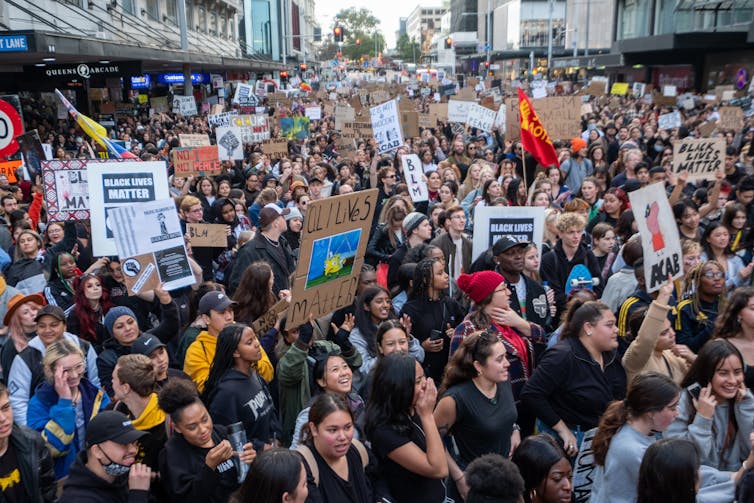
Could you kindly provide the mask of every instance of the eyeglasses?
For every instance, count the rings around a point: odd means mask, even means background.
[[[64,368],[63,369],[64,372],[71,373],[81,374],[84,370],[84,363],[82,362],[72,367]]]
[[[396,177],[396,175],[387,175],[382,178],[386,179],[395,179]]]
[[[703,277],[713,279],[721,279],[725,277],[725,273],[721,272],[717,272],[707,271],[702,274]]]

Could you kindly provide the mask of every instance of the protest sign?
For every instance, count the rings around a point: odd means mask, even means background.
[[[17,183],[16,170],[23,165],[23,161],[19,159],[20,160],[0,161],[0,174],[5,175],[8,179],[11,184]]]
[[[274,157],[280,157],[288,153],[288,140],[285,138],[276,138],[272,139],[262,140],[261,149],[263,153],[269,156]]]
[[[165,113],[169,111],[167,97],[152,97],[150,100],[150,105],[152,110],[156,113]]]
[[[228,127],[217,127],[215,132],[219,149],[219,160],[243,160],[243,144],[241,138],[242,133],[240,127],[236,126],[232,126]]]
[[[699,133],[702,138],[706,138],[710,137],[717,127],[717,122],[708,121],[703,123],[698,126]]]
[[[467,125],[471,127],[476,128],[482,131],[488,132],[492,130],[497,113],[497,111],[479,105],[473,102],[468,108]]]
[[[579,97],[575,96],[569,96],[567,97],[550,97],[536,101],[535,106],[536,113],[546,130],[551,139],[569,139],[580,135],[581,131],[581,101]],[[515,127],[519,128],[518,109],[516,106],[516,116]]]
[[[682,252],[678,229],[667,196],[663,183],[653,183],[646,187],[629,193],[629,197],[638,229],[641,237],[643,251],[646,288],[647,293],[655,292],[667,281],[669,275],[674,279],[683,277],[682,258]]]
[[[541,207],[478,207],[474,210],[474,229],[472,245],[472,260],[475,260],[502,237],[506,236],[522,241],[532,242],[536,244],[538,251],[542,249],[541,245],[543,237],[545,212]]]
[[[182,115],[184,117],[189,117],[197,115],[197,109],[196,102],[193,96],[174,96],[172,103],[173,113]]]
[[[305,107],[305,116],[309,118],[312,121],[317,120],[321,120],[322,116],[322,108],[319,106],[314,106],[310,107]]]
[[[192,246],[201,247],[222,248],[226,248],[228,244],[227,241],[228,236],[227,233],[228,226],[223,224],[187,223],[187,232],[189,235],[189,241]]]
[[[401,157],[404,177],[408,186],[408,190],[412,200],[415,204],[417,202],[428,201],[429,197],[427,185],[423,177],[423,173],[422,164],[417,154],[408,154]]]
[[[259,99],[254,93],[254,87],[251,85],[240,83],[236,84],[236,88],[234,96],[232,103],[238,104],[244,106],[257,106],[259,103]]]
[[[288,117],[280,119],[280,127],[282,136],[288,139],[305,139],[309,137],[310,131],[310,118],[303,116],[305,117]]]
[[[334,112],[335,122],[335,129],[341,132],[346,122],[353,122],[355,118],[355,112],[354,108],[347,106],[341,105],[337,105]]]
[[[418,112],[414,111],[401,110],[400,113],[402,130],[406,138],[413,138],[419,136],[419,116]]]
[[[689,172],[688,182],[699,180],[715,180],[715,170],[724,168],[725,152],[725,140],[720,136],[719,138],[702,138],[698,139],[688,138],[681,140],[676,140],[673,145],[673,170],[677,173],[684,169]]]
[[[615,95],[626,95],[628,91],[628,83],[623,83],[615,82],[612,86],[610,93],[610,94]]]
[[[470,101],[464,101],[452,99],[448,101],[447,116],[449,122],[453,122],[466,123],[468,116],[470,106],[476,102]]]
[[[584,432],[583,439],[574,463],[575,467],[573,474],[573,480],[572,484],[575,503],[588,503],[590,499],[595,479],[595,473],[598,469],[595,460],[592,446],[594,438],[599,428],[593,428]]]
[[[417,123],[420,128],[432,128],[436,127],[436,120],[434,123],[432,120],[432,116],[427,113],[419,113],[417,117]]]
[[[42,174],[41,166],[41,162],[48,159],[42,144],[37,130],[34,129],[16,137],[20,152],[24,160],[24,164],[33,184],[36,178]]]
[[[363,263],[373,215],[377,204],[378,189],[372,189],[310,202],[308,207],[301,240],[298,264],[293,282],[292,299],[287,322],[288,326],[297,326],[307,321],[310,313],[316,318],[353,303],[359,276]]]
[[[635,97],[642,97],[645,93],[646,88],[646,84],[642,83],[634,82],[632,85],[632,95]]]
[[[252,322],[251,326],[256,334],[264,334],[276,325],[279,316],[287,310],[289,306],[289,301],[285,299],[281,299],[268,310],[268,311]]]
[[[239,138],[243,144],[250,143],[258,143],[265,139],[270,138],[270,133],[267,116],[259,114],[251,115],[238,115],[231,118],[232,126],[239,128],[240,134]]]
[[[238,111],[231,111],[222,113],[208,115],[208,124],[213,127],[229,127],[231,124],[234,117],[238,116]]]
[[[175,148],[171,151],[174,167],[174,174],[178,177],[186,177],[196,175],[204,176],[218,174],[222,171],[222,167],[219,157],[219,150],[217,145],[209,146]]]
[[[724,107],[720,107],[718,111],[720,118],[717,125],[722,129],[731,129],[738,130],[742,128],[744,123],[744,113],[742,109],[736,106],[728,106]]]
[[[668,130],[675,128],[681,127],[682,121],[680,111],[676,111],[658,116],[658,128]]]
[[[430,127],[435,127],[438,121],[448,121],[448,103],[431,103],[429,106],[429,114],[433,125]]]
[[[50,161],[42,161],[41,166],[45,200],[47,207],[48,221],[53,222],[71,220],[85,220],[90,218],[89,210],[90,206],[87,176],[87,160],[52,160]]]
[[[116,208],[123,206],[141,207],[143,203],[170,198],[167,176],[167,168],[164,161],[143,162],[132,160],[116,163],[105,161],[88,161],[87,166],[87,176],[90,201],[90,215],[94,256],[107,256],[118,255],[113,235],[113,224],[109,214]]]
[[[369,138],[373,136],[372,126],[371,122],[345,122],[342,133],[342,137],[348,139],[365,138]]]
[[[398,113],[396,100],[390,100],[380,105],[370,108],[370,114],[374,139],[377,144],[377,153],[381,154],[390,152],[398,148],[403,142],[403,135],[401,129],[400,119]]]
[[[677,87],[674,85],[664,85],[663,88],[663,96],[666,97],[673,97],[677,96]]]
[[[121,262],[125,282],[130,294],[135,295],[142,291],[152,290],[162,283],[165,290],[172,290],[191,285],[196,282],[190,266],[182,232],[174,201],[170,197],[136,205],[122,206],[112,209],[108,218],[113,222],[114,239]]]
[[[212,145],[208,134],[179,134],[179,140],[181,147],[189,147],[208,146]]]

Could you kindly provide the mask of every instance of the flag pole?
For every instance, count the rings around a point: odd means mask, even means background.
[[[525,159],[526,155],[526,151],[524,148],[523,143],[521,143],[522,149],[522,163],[523,179],[526,189],[528,195],[529,191],[529,188],[527,180],[526,169],[526,164]]]

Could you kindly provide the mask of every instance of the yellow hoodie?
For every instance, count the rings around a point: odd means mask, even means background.
[[[200,393],[203,391],[216,350],[217,338],[206,331],[202,331],[186,351],[183,370],[195,383]],[[268,356],[263,348],[260,348],[262,357],[257,364],[257,370],[260,376],[268,382],[270,382],[274,376],[274,368]]]

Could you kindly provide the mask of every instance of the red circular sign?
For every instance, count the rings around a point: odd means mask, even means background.
[[[18,112],[11,104],[4,100],[0,100],[0,157],[6,157],[18,152],[19,146],[15,137],[23,133],[23,127],[21,118]]]

